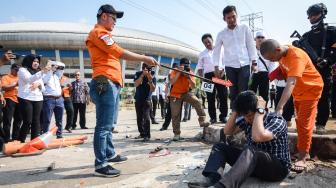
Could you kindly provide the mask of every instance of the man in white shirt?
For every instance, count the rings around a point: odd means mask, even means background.
[[[267,103],[269,99],[269,79],[268,77],[270,62],[262,57],[259,50],[261,44],[265,39],[264,33],[260,31],[258,31],[255,36],[256,46],[258,57],[256,64],[252,64],[252,73],[253,71],[252,79],[252,83],[250,87],[250,89],[256,93],[258,92],[259,96],[263,97],[263,98],[266,102],[266,106],[267,108]]]
[[[227,92],[227,88],[221,85],[217,84],[216,83],[214,89],[212,93],[208,92],[206,92],[208,104],[208,111],[210,118],[210,123],[213,124],[217,122],[216,109],[216,93],[219,98],[220,102],[219,106],[220,112],[219,119],[222,123],[226,123],[226,118],[228,111],[227,97],[228,93]],[[204,34],[202,37],[202,41],[206,49],[199,54],[198,63],[198,72],[200,76],[204,76],[205,78],[212,79],[212,77],[215,77],[215,66],[213,62],[213,48],[214,50],[213,39],[211,35],[212,34]],[[225,75],[221,75],[220,78],[225,79]]]
[[[215,66],[215,74],[219,79],[223,72],[219,70],[220,64],[221,48],[224,47],[224,58],[225,72],[228,79],[232,82],[233,86],[230,87],[230,98],[232,102],[239,93],[248,89],[248,83],[250,75],[250,67],[251,63],[255,63],[257,59],[257,55],[256,51],[255,44],[252,34],[248,26],[241,24],[237,24],[237,12],[235,6],[226,6],[223,11],[224,20],[227,24],[227,27],[225,29],[218,33],[213,54],[213,59]]]
[[[55,117],[56,125],[58,129],[56,133],[57,138],[63,138],[62,135],[62,123],[64,107],[64,100],[62,96],[62,91],[61,87],[60,80],[63,74],[63,71],[65,66],[63,63],[56,61],[50,61],[52,67],[51,70],[47,74],[42,77],[45,88],[43,92],[43,98],[42,121],[42,129],[43,133],[48,132],[50,124],[51,119],[53,112],[55,113]]]

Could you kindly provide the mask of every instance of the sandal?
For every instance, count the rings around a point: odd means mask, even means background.
[[[305,165],[299,165],[295,163],[292,165],[291,170],[292,171],[297,173],[308,172],[316,168],[315,164],[312,162],[307,161],[303,164]]]

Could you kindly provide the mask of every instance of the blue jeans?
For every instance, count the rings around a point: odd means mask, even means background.
[[[58,137],[62,136],[62,122],[64,107],[64,99],[61,97],[56,99],[51,97],[44,97],[42,112],[42,129],[43,133],[48,132],[50,125],[51,118],[54,111],[55,117],[56,125],[58,128],[56,134],[57,138]]]
[[[108,165],[108,160],[112,158],[116,155],[112,141],[112,133],[111,129],[112,129],[115,117],[115,111],[118,98],[119,98],[120,86],[113,83],[109,81],[109,83],[106,87],[106,91],[100,95],[99,94],[96,89],[96,81],[92,80],[90,84],[90,95],[92,99],[96,106],[96,125],[94,135],[94,142],[93,140],[94,147],[94,151],[96,159],[95,160],[95,168],[98,169],[102,168]]]

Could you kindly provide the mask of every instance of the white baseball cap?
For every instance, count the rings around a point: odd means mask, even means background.
[[[265,37],[264,33],[262,32],[264,31],[257,31],[255,35],[255,38],[261,37]]]

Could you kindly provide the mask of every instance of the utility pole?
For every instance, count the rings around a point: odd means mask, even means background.
[[[262,28],[263,26],[263,13],[261,12],[256,12],[258,13],[253,13],[241,16],[241,21],[244,22],[248,22],[249,27],[254,37],[255,32],[263,30]]]

